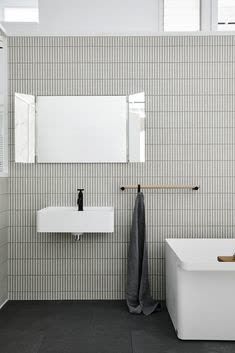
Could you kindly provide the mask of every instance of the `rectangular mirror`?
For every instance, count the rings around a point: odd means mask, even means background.
[[[67,96],[41,97],[37,97],[37,115],[38,117],[36,125],[37,137],[37,162],[41,163],[66,162],[71,163],[75,162],[84,163],[113,162],[127,162],[127,157],[126,149],[127,141],[126,131],[127,123],[127,110],[126,97],[99,96],[87,96],[83,97]]]
[[[37,163],[112,163],[145,162],[145,131],[144,127],[145,113],[145,98],[144,93],[139,93],[128,96],[37,96],[35,105],[35,96],[15,93],[15,135],[16,139],[15,150],[15,162],[33,163],[36,157]],[[36,127],[35,124],[35,110],[36,112]]]

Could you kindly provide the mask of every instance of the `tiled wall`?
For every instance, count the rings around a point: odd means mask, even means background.
[[[154,296],[160,299],[164,297],[164,238],[169,237],[233,237],[235,224],[235,164],[235,84],[235,37],[231,36],[183,37],[73,37],[9,38],[10,80],[10,112],[11,174],[10,178],[11,208],[10,257],[9,294],[11,299],[120,299],[125,297],[126,263],[129,235],[135,191],[119,191],[119,185],[137,183],[185,183],[200,184],[199,192],[182,190],[146,191],[145,195],[151,283]],[[14,132],[13,95],[15,91],[38,95],[122,95],[142,91],[146,91],[146,129],[147,135],[146,164],[49,164],[27,165],[14,163]],[[111,235],[83,235],[81,242],[75,243],[70,234],[36,234],[36,209],[53,205],[76,205],[76,191],[78,187],[85,187],[85,204],[90,205],[115,205],[115,232]]]
[[[8,234],[9,226],[8,228],[9,216],[9,199],[8,182],[8,178],[0,176],[0,181],[0,307],[5,303],[8,298]],[[0,103],[2,103],[1,107],[0,116],[1,119],[4,119],[5,115],[5,98],[7,94],[6,83],[7,77],[5,76],[7,64],[5,55],[7,50],[6,45],[6,39],[4,33],[0,30],[0,34],[3,38],[3,49],[0,49],[1,53],[0,64]],[[2,144],[2,138],[1,141]]]
[[[9,196],[8,191],[8,179],[0,177],[0,306],[7,300],[8,296],[8,230],[9,208],[8,204],[9,204],[8,200]]]

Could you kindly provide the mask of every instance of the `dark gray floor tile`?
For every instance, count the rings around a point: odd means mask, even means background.
[[[231,353],[235,352],[235,342],[217,341],[218,342],[209,341],[207,342],[203,342],[203,345],[205,352],[210,353]]]
[[[163,330],[161,331],[154,331],[150,332],[143,330],[138,331],[132,331],[132,339],[133,353],[154,353],[152,352],[161,353],[181,353],[185,352],[185,348],[187,353],[192,353],[197,352],[204,353],[204,351],[198,350],[198,344],[193,344],[186,342],[186,344],[182,344],[182,342],[178,340],[175,336],[164,334]]]
[[[38,353],[132,353],[131,342],[131,337],[125,336],[115,336],[111,334],[101,335],[95,335],[92,331],[91,336],[81,336],[78,330],[76,337],[75,335],[55,337],[50,336],[46,336],[43,341],[41,345],[40,349]]]
[[[38,332],[14,330],[10,331],[12,332],[1,331],[0,334],[0,352],[3,353],[38,353],[38,351],[43,340],[43,335]]]
[[[133,353],[198,353],[232,353],[235,349],[235,343],[231,342],[227,342],[199,341],[184,341],[177,338],[175,334],[173,335],[166,334],[164,327],[161,331],[157,330],[153,330],[147,331],[143,330],[139,331],[132,331],[132,341]]]
[[[43,341],[38,352],[39,353],[90,353],[90,348],[91,342],[89,337],[81,337],[78,330],[77,335],[77,336],[71,335],[73,336],[66,336],[66,337],[61,335],[60,337],[46,336]]]
[[[100,353],[205,353],[230,353],[235,352],[235,343],[229,342],[182,341],[177,338],[169,316],[166,310],[147,317],[143,315],[130,315],[124,301],[39,301],[35,302],[25,301],[9,302],[0,312],[0,353]]]
[[[126,333],[119,331],[121,332],[110,332],[102,334],[98,333],[93,337],[93,341],[94,343],[92,353],[132,353],[132,344],[131,337],[130,333],[126,332]]]

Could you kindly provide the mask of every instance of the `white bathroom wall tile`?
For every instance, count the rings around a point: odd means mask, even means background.
[[[9,189],[8,178],[0,178],[0,306],[7,300],[8,296],[8,235],[9,227],[8,229],[9,223],[9,204],[8,200],[9,194],[8,195]]]
[[[25,300],[45,299],[125,299],[126,265],[131,222],[136,191],[120,191],[120,186],[127,184],[200,184],[200,191],[169,190],[145,191],[146,215],[146,235],[149,252],[149,267],[152,292],[157,299],[165,299],[165,287],[164,242],[166,238],[204,238],[218,237],[230,238],[234,236],[234,197],[235,191],[234,178],[235,174],[234,157],[235,130],[234,113],[235,109],[234,68],[235,41],[233,36],[190,37],[186,36],[158,37],[13,37],[9,39],[10,77],[9,81],[10,143],[10,197],[11,220],[9,255],[9,294],[11,299]],[[14,163],[14,91],[38,95],[125,95],[144,90],[146,94],[146,162],[141,164],[56,164],[18,165]],[[80,185],[85,188],[84,201],[86,205],[113,205],[115,209],[115,233],[108,235],[89,234],[82,237],[81,242],[75,243],[70,234],[36,234],[36,210],[51,205],[76,206],[76,190]],[[0,193],[5,194],[4,187],[0,185]]]
[[[6,263],[8,259],[8,243],[6,242],[5,244],[1,245],[0,250],[0,265]],[[5,275],[7,274],[6,272]]]

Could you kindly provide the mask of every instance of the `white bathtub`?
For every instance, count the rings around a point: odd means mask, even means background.
[[[222,263],[217,261],[217,255],[232,255],[235,251],[235,239],[167,239],[165,251],[166,253],[166,302],[169,313],[177,334],[180,339],[193,340],[235,340],[235,263]]]

